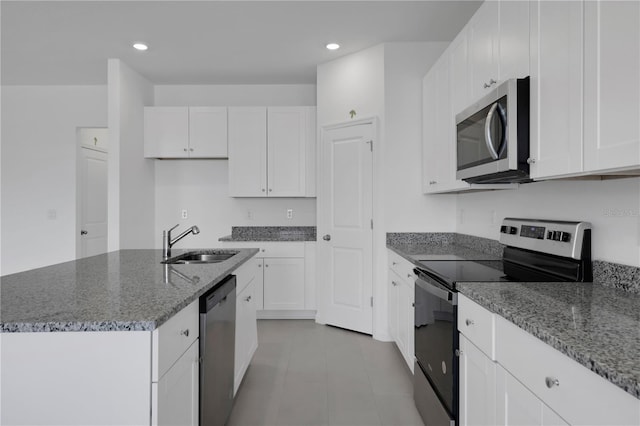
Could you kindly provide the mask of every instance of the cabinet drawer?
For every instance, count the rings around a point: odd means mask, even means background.
[[[196,300],[159,327],[154,330],[152,336],[152,382],[157,382],[179,358],[199,336],[199,300]]]
[[[473,343],[492,360],[495,360],[495,315],[486,309],[459,293],[458,304],[458,331]]]
[[[224,242],[223,246],[231,248],[259,248],[259,252],[254,256],[258,258],[273,257],[300,258],[304,258],[305,254],[305,249],[304,242]]]
[[[571,424],[608,425],[621,425],[640,424],[640,401],[603,378],[501,317],[496,316],[496,333],[497,337],[496,352],[497,361],[552,409]],[[547,380],[557,380],[556,384],[547,384]]]
[[[409,283],[413,284],[416,278],[414,272],[413,274],[414,265],[410,262],[391,250],[388,250],[389,268],[395,272],[398,276]]]

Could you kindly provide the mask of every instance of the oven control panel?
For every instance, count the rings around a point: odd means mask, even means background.
[[[587,222],[551,221],[531,219],[505,218],[500,229],[500,242],[505,245],[527,249],[565,257],[580,259],[585,230],[591,230],[591,224]]]

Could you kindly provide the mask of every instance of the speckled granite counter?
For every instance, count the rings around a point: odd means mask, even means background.
[[[0,332],[95,331],[133,330],[140,331],[155,329],[215,285],[254,255],[258,249],[240,249],[238,254],[223,262],[208,264],[162,265],[161,250],[123,250],[10,275],[0,277]],[[173,250],[173,256],[189,250]]]
[[[619,283],[607,282],[619,279],[619,275],[628,280],[629,271],[636,268],[595,261],[594,266],[594,283],[525,283],[503,282],[479,283],[459,283],[461,292],[487,309],[498,314],[621,388],[640,400],[640,294],[619,289]],[[459,245],[461,241],[478,249],[472,238],[456,239],[455,235],[435,234],[437,238],[431,241],[427,238],[420,242],[408,243],[401,239],[387,240],[387,247],[416,265],[418,259],[426,259],[430,256],[454,255],[469,260],[490,260],[487,253]],[[490,247],[489,253],[496,253],[496,247]]]
[[[219,238],[219,241],[286,241],[290,242],[295,241],[316,241],[316,227],[312,226],[288,227],[260,226],[254,227],[232,227],[232,234]]]
[[[459,287],[462,293],[486,308],[498,314],[636,397],[640,399],[640,295],[605,287],[596,283],[464,283]]]

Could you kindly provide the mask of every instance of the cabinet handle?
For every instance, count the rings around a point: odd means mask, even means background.
[[[184,148],[183,151],[186,152],[187,152],[187,148]]]
[[[251,296],[249,296],[245,298],[245,301],[248,302],[251,300]]]
[[[190,336],[189,335],[189,329],[184,329],[186,330],[181,330],[180,334],[186,337]]]
[[[462,356],[463,355],[463,351],[459,349],[456,349],[455,351],[455,355],[458,357]]]
[[[527,164],[531,164],[530,165],[536,162],[537,161],[533,158],[528,158],[527,160]]]
[[[474,325],[474,321],[470,319],[466,319],[465,324],[468,326]]]
[[[273,189],[269,188],[269,192],[272,192],[272,190]]]
[[[555,386],[559,386],[559,381],[557,378],[551,377],[546,377],[545,380],[546,385],[548,388],[552,388]]]
[[[80,234],[83,235],[87,235],[88,233],[88,231],[86,230],[81,230]]]
[[[265,264],[265,268],[268,268],[270,266],[267,264]]]
[[[262,188],[262,192],[266,192],[265,188]]]
[[[391,282],[393,286],[397,286],[397,283],[394,281]]]
[[[437,184],[437,181],[431,181],[430,180],[429,185]]]
[[[493,79],[490,79],[489,83],[487,83],[485,82],[483,86],[485,89],[490,87],[497,83],[497,81]]]
[[[188,149],[192,152],[195,150],[192,148]]]
[[[394,266],[398,264],[396,262],[392,262],[392,266]]]
[[[262,252],[265,252],[265,249],[261,249]]]
[[[263,266],[260,264],[258,264],[258,267],[260,268]]]
[[[408,278],[412,278],[412,276],[409,272],[407,275]]]

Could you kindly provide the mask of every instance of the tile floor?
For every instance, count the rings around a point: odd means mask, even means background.
[[[407,425],[424,425],[413,403],[411,375],[399,352],[393,343],[375,341],[369,336],[332,327],[319,325],[311,320],[258,320],[259,346],[236,397],[233,409],[228,424],[242,426],[265,425],[366,425],[402,426]]]

